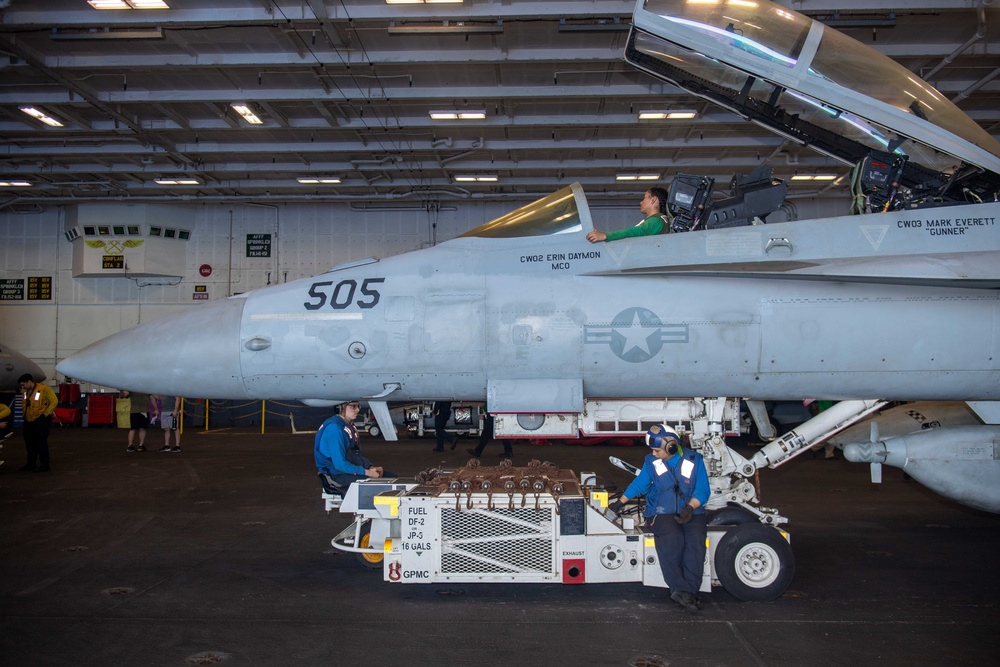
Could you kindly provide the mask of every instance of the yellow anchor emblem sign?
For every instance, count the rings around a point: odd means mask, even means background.
[[[138,248],[144,243],[144,239],[129,239],[123,240],[111,239],[107,241],[100,239],[94,239],[92,240],[86,240],[86,245],[91,248],[102,250],[102,257],[101,268],[107,270],[119,270],[125,268],[125,259],[124,252],[128,249]]]

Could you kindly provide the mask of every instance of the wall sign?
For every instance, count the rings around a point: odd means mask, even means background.
[[[271,257],[271,250],[272,234],[246,234],[246,257]]]
[[[27,300],[52,300],[52,276],[44,276],[42,277],[31,277],[27,278]]]
[[[24,279],[0,279],[0,300],[24,300]]]

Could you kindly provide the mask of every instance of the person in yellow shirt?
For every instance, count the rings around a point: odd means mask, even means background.
[[[11,409],[5,404],[0,403],[0,442],[3,442],[13,434],[10,423]]]
[[[53,415],[58,403],[55,393],[46,385],[35,382],[31,374],[24,374],[17,380],[22,392],[22,403],[24,415],[23,432],[27,454],[27,462],[20,470],[24,471],[45,472],[50,471],[50,458],[47,440]]]

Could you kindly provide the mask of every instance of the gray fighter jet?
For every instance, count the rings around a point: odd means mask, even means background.
[[[1000,145],[932,87],[880,54],[806,17],[763,0],[712,5],[652,0],[638,3],[625,58],[643,70],[703,96],[755,122],[854,166],[857,215],[760,225],[774,205],[757,201],[782,190],[764,171],[735,181],[730,200],[713,200],[711,178],[675,177],[670,199],[677,233],[592,244],[584,237],[594,227],[584,191],[577,183],[435,247],[387,258],[351,262],[320,275],[196,307],[101,340],[60,362],[59,372],[95,383],[176,396],[196,390],[210,398],[298,399],[317,406],[365,396],[389,440],[395,437],[386,402],[435,399],[487,401],[502,436],[570,437],[611,431],[641,433],[648,423],[685,421],[672,397],[745,397],[751,402],[811,398],[841,400],[823,424],[803,425],[746,461],[719,443],[725,403],[695,398],[687,405],[710,425],[694,439],[712,446],[713,503],[743,501],[755,495],[748,480],[758,466],[778,464],[892,400],[966,400],[986,423],[963,433],[962,448],[932,448],[933,463],[945,477],[956,458],[974,458],[987,475],[971,482],[978,506],[1000,512],[1000,470],[993,452],[1000,435],[1000,233]],[[171,366],[144,364],[150,349],[174,349]],[[947,442],[947,427],[934,435]]]
[[[45,380],[45,373],[36,363],[3,343],[0,343],[0,391],[18,390],[17,379],[25,373],[30,373],[37,383]]]

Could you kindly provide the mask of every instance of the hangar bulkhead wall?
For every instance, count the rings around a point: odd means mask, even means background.
[[[0,338],[38,363],[52,379],[56,362],[94,341],[140,323],[208,301],[321,273],[340,263],[371,257],[387,257],[443,242],[534,200],[530,199],[495,202],[443,201],[428,207],[416,201],[357,203],[273,204],[194,204],[90,203],[0,210]],[[617,229],[639,222],[641,192],[633,200],[589,198],[596,228]],[[805,199],[794,204],[794,218],[843,214],[844,201],[820,203]],[[771,221],[787,219],[778,211]]]

